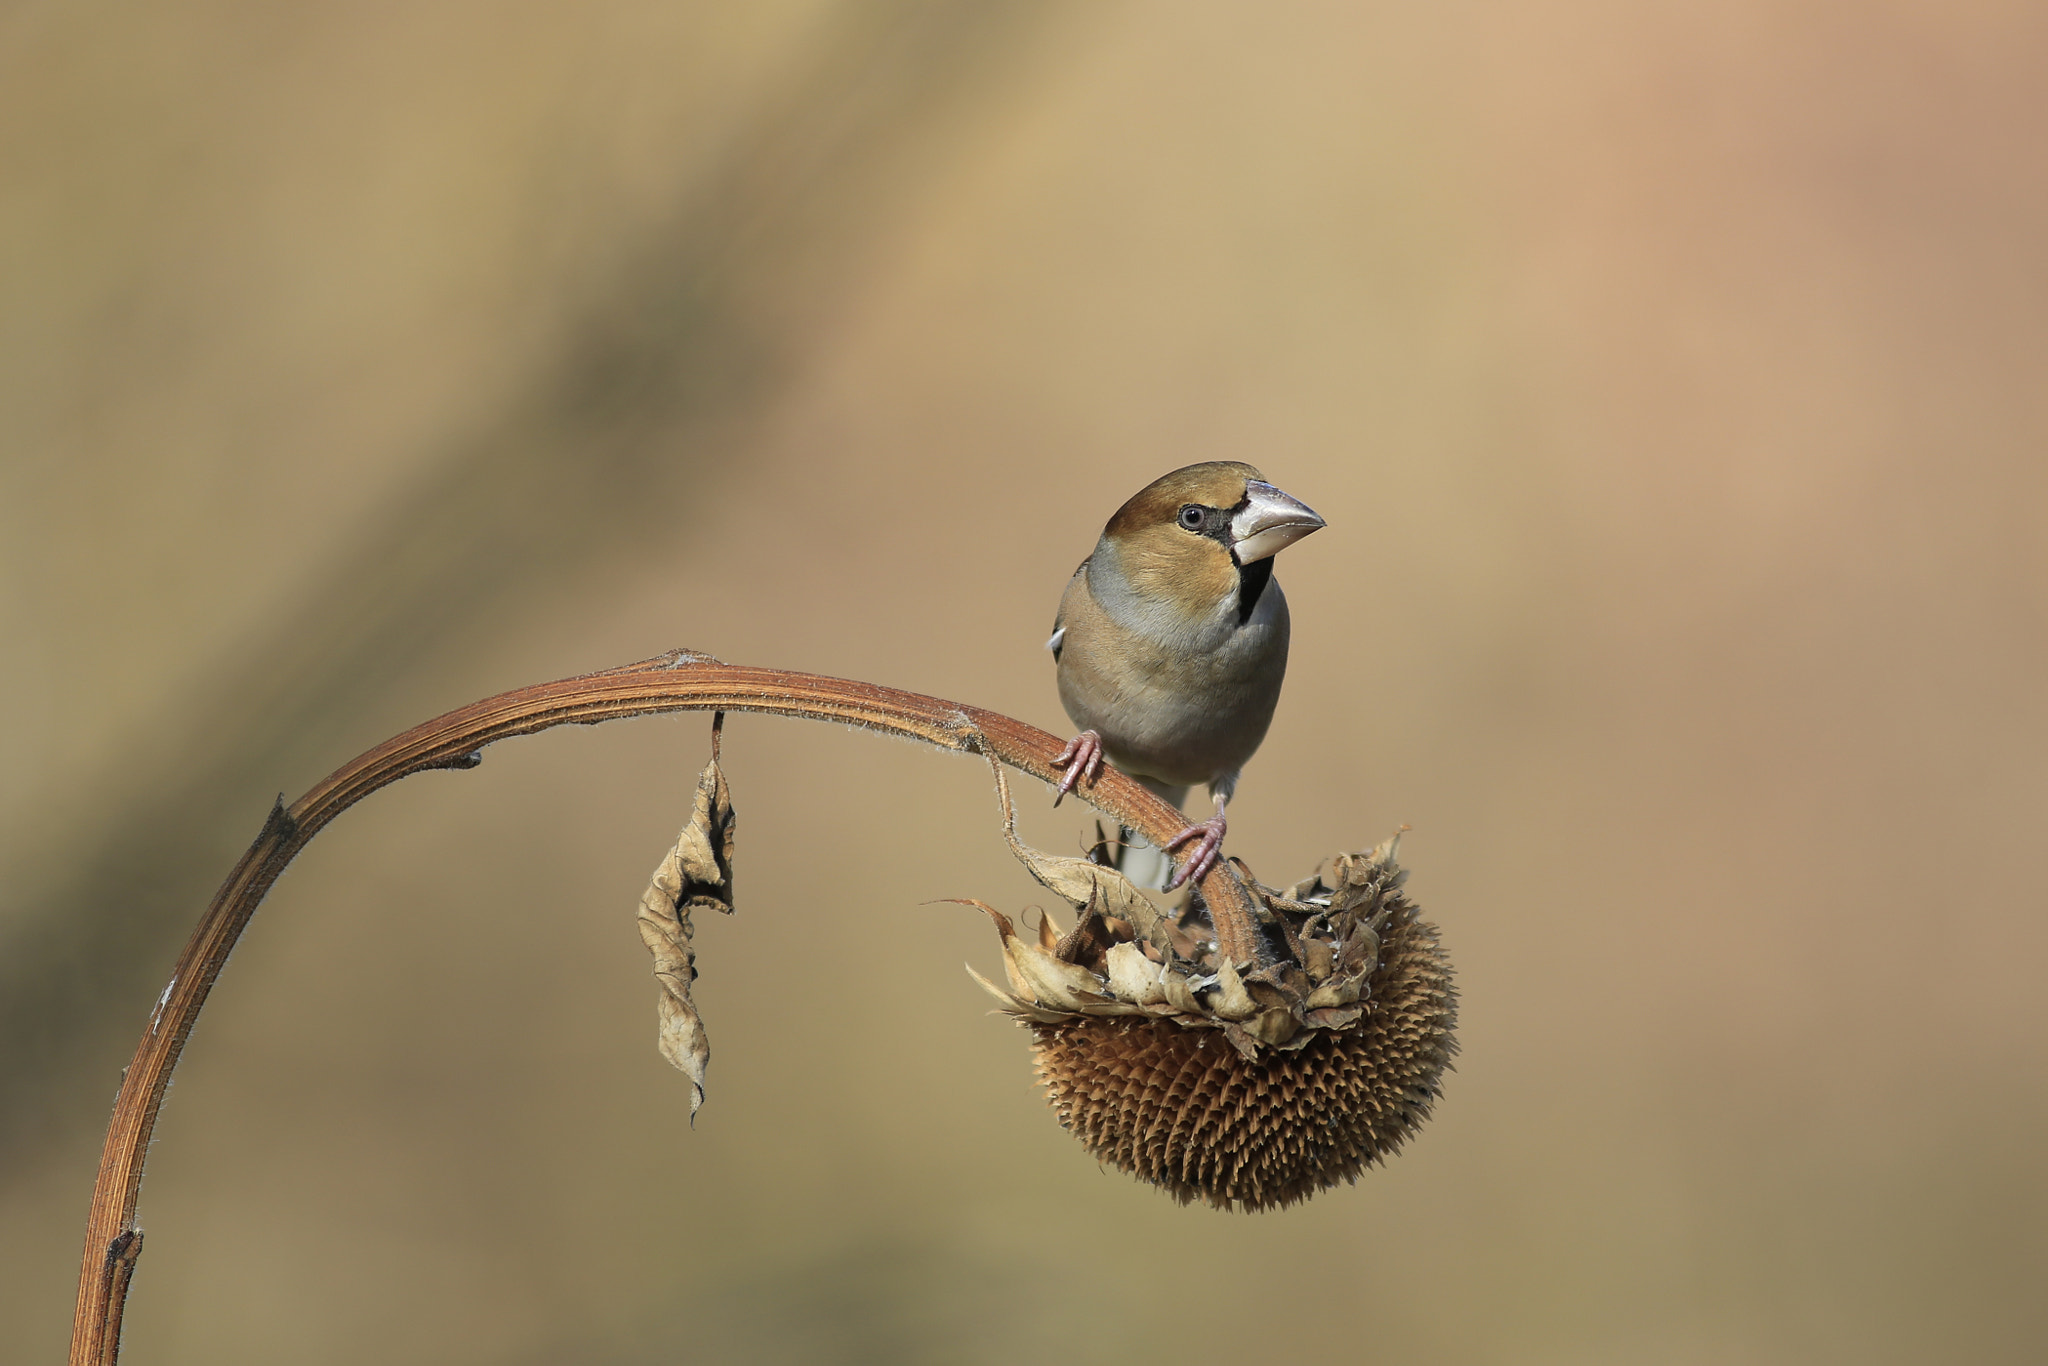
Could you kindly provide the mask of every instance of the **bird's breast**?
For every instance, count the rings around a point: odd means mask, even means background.
[[[1100,733],[1111,761],[1125,771],[1179,785],[1208,784],[1241,768],[1262,742],[1276,705],[1285,671],[1289,625],[1285,600],[1277,583],[1268,584],[1251,616],[1239,624],[1232,602],[1198,630],[1162,630],[1141,615],[1107,609],[1090,590],[1086,573],[1072,582],[1061,613],[1065,636],[1059,660],[1058,682],[1063,705],[1076,726]]]

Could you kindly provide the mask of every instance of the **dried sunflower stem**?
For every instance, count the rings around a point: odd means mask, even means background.
[[[280,803],[213,899],[176,964],[118,1092],[90,1210],[70,1357],[71,1366],[112,1366],[118,1355],[122,1307],[143,1238],[133,1223],[144,1163],[161,1100],[191,1029],[223,964],[267,891],[298,852],[335,816],[378,789],[421,770],[474,768],[485,745],[554,727],[676,711],[747,711],[800,717],[878,730],[962,753],[983,753],[1050,783],[1060,778],[1051,762],[1064,746],[1059,738],[998,713],[863,682],[725,663],[681,649],[633,665],[507,692],[457,709],[395,737],[346,764],[288,807]],[[1186,824],[1182,814],[1121,773],[1109,769],[1077,794],[1111,818],[1161,846]],[[1240,962],[1267,960],[1250,895],[1227,862],[1219,862],[1200,883],[1223,955]]]

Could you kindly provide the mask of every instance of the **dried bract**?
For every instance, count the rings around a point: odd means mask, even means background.
[[[714,716],[712,756],[699,778],[691,817],[660,864],[642,897],[637,918],[641,936],[651,954],[658,983],[658,1048],[663,1056],[691,1079],[691,1120],[703,1102],[709,1044],[691,994],[695,976],[692,913],[703,909],[732,914],[732,864],[736,816],[718,759],[723,713]]]

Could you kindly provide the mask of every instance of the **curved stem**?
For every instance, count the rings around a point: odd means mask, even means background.
[[[488,744],[564,724],[592,724],[633,716],[689,710],[746,711],[792,716],[875,729],[962,753],[983,753],[1049,783],[1062,776],[1051,762],[1064,748],[1061,739],[999,713],[863,682],[724,663],[684,650],[635,664],[508,692],[455,710],[395,737],[346,764],[288,807],[279,804],[214,898],[181,955],[122,1082],[107,1137],[89,1216],[70,1366],[112,1366],[118,1355],[121,1310],[142,1237],[132,1224],[146,1155],[161,1100],[189,1033],[223,964],[266,893],[291,860],[331,819],[376,790],[421,770],[475,767]],[[1184,816],[1130,778],[1110,768],[1076,795],[1161,848],[1186,825]],[[1266,958],[1250,895],[1226,861],[1213,868],[1200,885],[1216,929],[1219,952],[1239,962]]]

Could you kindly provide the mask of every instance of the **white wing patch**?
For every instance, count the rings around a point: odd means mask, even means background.
[[[1064,636],[1065,630],[1063,626],[1054,631],[1046,644],[1046,648],[1056,654],[1060,651]]]

